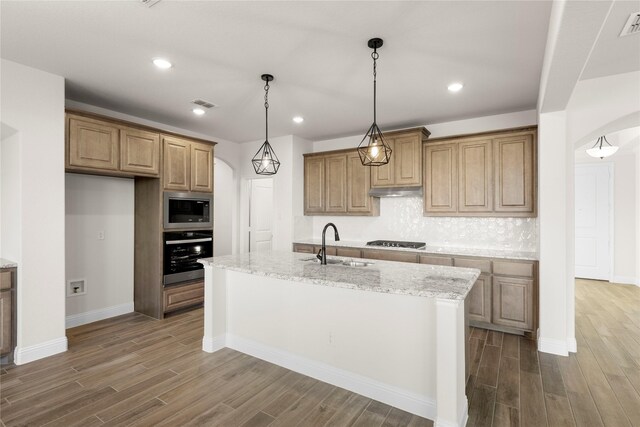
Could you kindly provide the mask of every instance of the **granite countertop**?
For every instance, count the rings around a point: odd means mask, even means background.
[[[13,261],[2,258],[0,258],[0,268],[12,268],[17,267],[17,263]]]
[[[481,272],[477,269],[461,268],[374,260],[372,264],[365,267],[354,267],[337,264],[321,265],[310,260],[316,258],[311,254],[273,251],[271,252],[257,252],[209,258],[199,260],[202,264],[234,271],[275,278],[332,287],[336,287],[369,291],[454,300],[463,300],[467,295]],[[349,260],[351,258],[330,256],[329,259]]]
[[[332,239],[326,239],[326,246],[334,246],[381,250],[409,252],[415,252],[423,254],[429,254],[461,256],[468,256],[492,258],[520,260],[537,261],[539,258],[536,252],[521,251],[502,249],[469,248],[455,247],[433,246],[428,245],[423,249],[397,248],[371,246],[367,246],[366,242],[350,241],[338,241],[336,242]],[[292,242],[295,244],[302,244],[321,245],[321,239],[299,239]]]

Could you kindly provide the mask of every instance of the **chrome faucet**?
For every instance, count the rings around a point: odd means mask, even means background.
[[[328,227],[332,227],[334,230],[335,236],[334,234],[335,240],[335,241],[339,241],[340,240],[338,231],[336,226],[332,223],[329,223],[325,225],[325,226],[322,233],[322,247],[317,255],[317,257],[321,262],[322,266],[327,264],[326,252],[325,237],[326,231]]]

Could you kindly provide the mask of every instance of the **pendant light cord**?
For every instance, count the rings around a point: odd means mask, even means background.
[[[269,107],[268,98],[269,86],[269,82],[267,81],[264,87],[265,93],[264,100],[265,100],[264,104],[265,108],[265,140],[268,141],[268,111]]]
[[[373,121],[375,125],[377,121],[376,118],[376,109],[377,87],[377,59],[379,58],[379,54],[377,52],[377,48],[374,48],[374,50],[371,55],[373,59],[373,78],[374,76],[373,85],[373,96],[374,94],[373,111],[374,119]]]

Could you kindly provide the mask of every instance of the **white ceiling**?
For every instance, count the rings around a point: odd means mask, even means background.
[[[551,3],[546,1],[378,2],[182,2],[165,0],[148,9],[138,1],[85,1],[81,2],[31,1],[1,1],[1,57],[66,77],[67,98],[237,142],[264,139],[263,82],[259,79],[262,72],[276,75],[270,93],[270,135],[294,134],[313,140],[363,133],[372,121],[371,51],[365,46],[369,37],[383,37],[378,70],[378,121],[383,130],[536,108]],[[220,105],[202,117],[192,115],[189,102],[197,97]],[[153,57],[166,57],[174,63],[174,68],[161,72],[150,63]],[[466,87],[459,94],[450,94],[446,88],[451,81],[463,81]],[[295,125],[290,118],[298,114],[306,117],[303,125]]]

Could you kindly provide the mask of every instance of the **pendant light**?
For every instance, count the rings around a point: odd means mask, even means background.
[[[380,166],[389,163],[392,151],[390,147],[384,139],[383,135],[376,122],[376,82],[377,72],[376,67],[379,56],[376,50],[383,45],[383,40],[379,38],[373,38],[368,41],[368,47],[374,50],[371,55],[373,62],[373,122],[369,129],[358,146],[357,150],[363,165],[368,166]]]
[[[589,155],[593,157],[602,159],[609,156],[613,155],[617,151],[619,147],[611,145],[607,140],[605,136],[600,136],[592,148],[585,150]],[[603,143],[605,143],[608,145],[603,146]]]
[[[252,163],[256,174],[263,175],[272,175],[276,174],[279,168],[280,164],[279,160],[270,144],[268,140],[268,112],[269,106],[268,102],[269,82],[273,81],[274,77],[269,74],[262,74],[261,79],[266,82],[264,87],[265,93],[264,99],[265,115],[265,141],[252,159]]]

